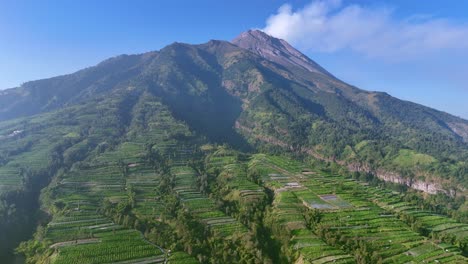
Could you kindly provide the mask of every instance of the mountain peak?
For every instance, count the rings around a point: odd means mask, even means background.
[[[271,36],[260,30],[249,30],[242,33],[234,39],[233,38],[232,43],[240,47],[251,51],[269,60],[284,66],[294,66],[302,68],[310,72],[319,73],[329,76],[333,76],[315,62],[290,45],[287,41]]]
[[[274,37],[260,30],[256,29],[252,29],[241,33],[233,42],[237,39],[242,39],[255,38],[255,39],[267,42],[280,41],[280,39]]]

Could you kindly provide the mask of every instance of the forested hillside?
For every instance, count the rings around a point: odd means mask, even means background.
[[[466,263],[468,204],[466,200],[468,173],[468,121],[419,105],[397,99],[385,93],[364,91],[343,82],[282,40],[273,38],[260,31],[247,31],[231,42],[214,40],[200,45],[174,43],[156,52],[119,56],[72,74],[32,82],[0,92],[0,234],[0,254],[10,257],[14,249],[30,263],[374,263]]]

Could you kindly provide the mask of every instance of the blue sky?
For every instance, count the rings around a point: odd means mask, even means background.
[[[396,97],[436,108],[468,119],[468,8],[468,1],[423,1],[415,0],[375,1],[368,0],[354,1],[339,0],[316,1],[279,1],[275,0],[261,1],[146,1],[140,0],[126,1],[52,0],[34,1],[15,0],[11,1],[0,1],[0,89],[15,87],[24,82],[73,72],[82,68],[94,65],[107,58],[120,54],[140,53],[159,49],[173,42],[203,43],[211,39],[230,40],[243,31],[253,28],[262,29],[273,35],[286,39],[339,78],[355,86],[368,90],[384,91]]]

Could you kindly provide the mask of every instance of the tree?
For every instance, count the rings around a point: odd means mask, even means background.
[[[129,185],[127,188],[127,190],[128,202],[131,208],[133,208],[135,207],[136,199],[136,193],[132,185]]]
[[[318,209],[314,209],[306,209],[304,213],[303,214],[306,224],[309,229],[313,229],[321,220],[323,216],[322,212]]]

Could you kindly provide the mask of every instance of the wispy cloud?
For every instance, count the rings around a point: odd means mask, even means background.
[[[277,13],[272,15],[267,19],[264,31],[272,35],[286,40],[303,50],[331,52],[347,49],[372,57],[393,60],[407,60],[445,51],[468,51],[468,24],[456,23],[448,19],[416,14],[405,19],[397,18],[392,8],[386,7],[371,7],[354,4],[345,5],[339,0],[317,0],[295,11],[290,4],[285,4],[278,9]]]

